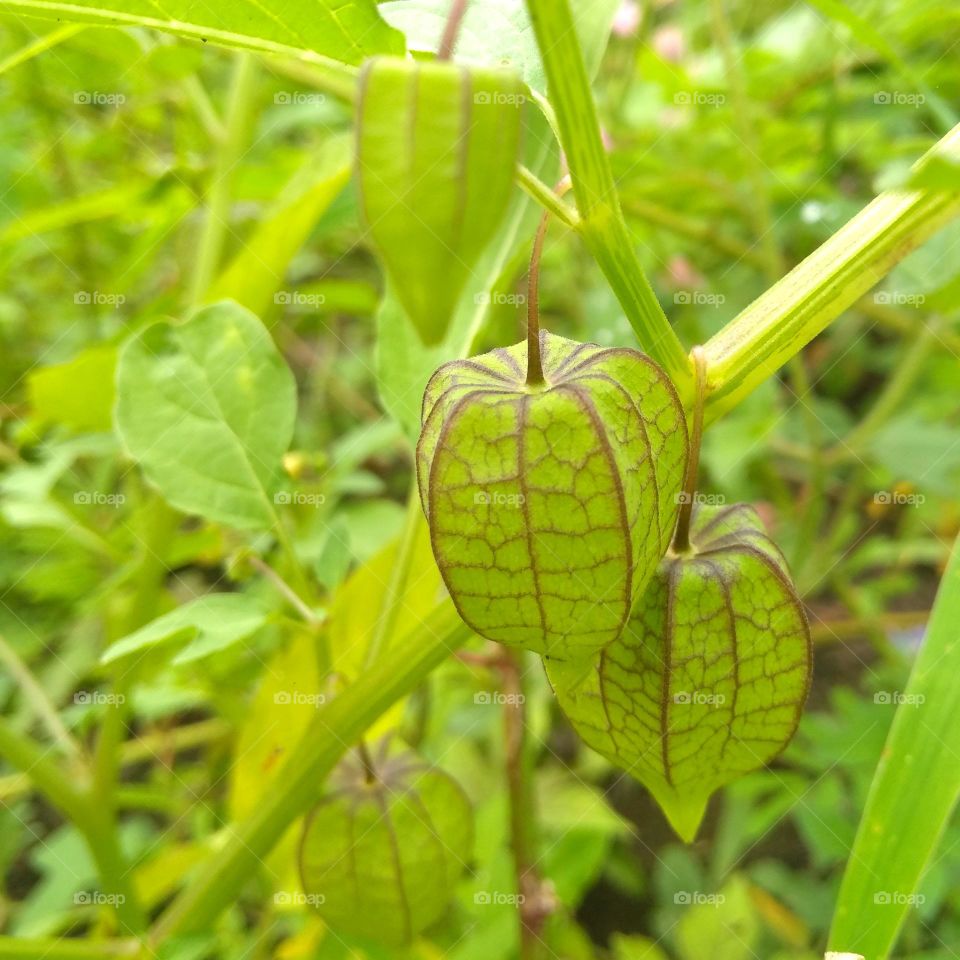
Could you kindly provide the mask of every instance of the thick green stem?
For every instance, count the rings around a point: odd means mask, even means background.
[[[367,728],[398,699],[412,691],[432,670],[467,640],[469,633],[449,601],[437,608],[427,619],[407,633],[401,642],[392,646],[357,681],[319,711],[315,720],[280,772],[278,781],[284,789],[271,792],[253,815],[231,829],[225,845],[192,877],[187,887],[160,920],[154,932],[158,940],[208,929],[221,910],[233,901],[292,822],[318,800],[323,781],[343,754],[358,742]]]
[[[943,191],[889,191],[882,194],[704,345],[708,367],[708,421],[716,419],[768,378],[908,254],[960,213],[960,194]],[[933,147],[933,152],[960,153],[960,124]]]
[[[644,348],[675,380],[686,381],[690,375],[686,352],[666,317],[639,262],[623,217],[612,173],[604,147],[586,70],[568,0],[526,0],[549,85],[550,101],[555,111],[561,140],[573,184],[573,189],[582,222],[581,229],[586,244],[602,269]]]

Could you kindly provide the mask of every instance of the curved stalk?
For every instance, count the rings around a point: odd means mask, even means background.
[[[452,58],[453,53],[461,25],[467,10],[468,0],[453,0],[446,21],[437,56],[441,60],[448,60]]]
[[[702,347],[695,347],[691,352],[691,358],[695,374],[695,388],[689,454],[683,488],[682,501],[672,546],[673,551],[677,553],[687,553],[690,549],[689,530],[693,504],[695,499],[704,422],[704,413],[706,390],[706,366]]]
[[[541,217],[535,237],[528,272],[527,309],[527,366],[526,383],[531,386],[541,385],[544,381],[540,351],[539,294],[539,277],[542,252],[549,223],[551,210],[547,209]],[[562,197],[571,187],[570,177],[564,177],[556,186],[553,193],[554,197]]]
[[[528,386],[537,386],[544,382],[540,349],[539,300],[539,269],[543,246],[549,221],[549,214],[545,212],[540,219],[533,246],[528,274],[527,311],[527,363],[526,382]]]

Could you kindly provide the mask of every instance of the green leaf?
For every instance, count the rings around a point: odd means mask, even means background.
[[[112,425],[112,409],[115,397],[114,374],[117,361],[117,349],[113,346],[95,346],[84,349],[69,361],[38,369],[29,375],[28,389],[31,406],[35,414],[44,422],[61,423],[80,431],[109,431]]]
[[[173,663],[186,663],[222,650],[246,638],[264,624],[267,614],[259,603],[244,593],[208,594],[189,602],[156,619],[134,632],[116,641],[103,654],[100,662],[109,663],[131,654],[162,644],[186,641],[191,641],[174,659]]]
[[[199,311],[184,324],[157,323],[136,334],[123,349],[118,364],[116,426],[127,448],[166,499],[179,509],[243,529],[268,529],[276,523],[273,495],[283,455],[291,440],[296,410],[296,388],[292,375],[259,319],[235,303],[223,302]]]
[[[487,66],[509,65],[518,71],[525,82],[540,94],[546,94],[546,80],[526,6],[510,0],[472,0],[462,22],[455,50],[457,62]],[[410,49],[430,53],[438,49],[450,7],[449,0],[392,0],[380,5],[380,13],[388,23],[403,31]],[[575,0],[572,4],[574,20],[583,46],[588,73],[592,77],[596,74],[610,33],[610,27],[620,0]]]
[[[620,634],[631,607],[666,549],[677,516],[679,487],[686,462],[687,440],[682,410],[671,382],[650,359],[636,351],[579,344],[542,332],[540,338],[546,384],[532,389],[525,384],[526,343],[442,366],[428,384],[416,461],[421,497],[430,525],[434,554],[457,609],[469,627],[487,638],[559,658],[582,657],[596,651]]]
[[[263,314],[276,303],[289,303],[293,297],[288,291],[276,297],[291,260],[304,244],[317,222],[346,184],[350,174],[351,140],[347,134],[329,140],[319,155],[313,155],[288,185],[272,210],[264,218],[214,284],[208,300],[233,299],[258,315]]]
[[[877,429],[865,447],[874,461],[887,469],[895,481],[910,481],[924,497],[932,493],[949,498],[955,493],[960,475],[960,446],[956,441],[956,429],[947,424],[923,419],[910,413],[894,418]]]
[[[941,583],[924,641],[905,690],[882,692],[874,697],[878,709],[890,709],[890,702],[900,701],[876,771],[843,879],[829,940],[832,949],[860,952],[872,960],[883,960],[890,955],[903,922],[914,906],[917,887],[960,798],[960,725],[956,722],[960,705],[960,646],[956,630],[960,619],[960,541],[956,543]]]
[[[310,60],[326,57],[356,65],[368,56],[379,53],[402,53],[403,37],[380,19],[374,0],[300,0],[279,6],[252,0],[208,0],[204,4],[190,0],[164,0],[163,4],[147,0],[7,0],[4,11],[49,19],[97,23],[103,25],[144,27],[166,31],[189,38]]]
[[[370,237],[381,255],[395,290],[425,344],[436,344],[444,338],[458,299],[476,263],[504,218],[513,188],[522,119],[523,87],[517,75],[504,69],[468,68],[449,63],[425,63],[389,57],[373,59],[362,72],[358,117],[357,169],[363,209]]]
[[[773,759],[793,736],[806,697],[810,671],[809,634],[805,615],[788,577],[781,554],[765,534],[757,513],[744,504],[721,508],[695,507],[691,527],[692,554],[668,554],[634,609],[627,629],[599,655],[587,672],[573,664],[546,664],[562,708],[586,743],[637,778],[652,792],[678,834],[688,842],[694,837],[711,794],[725,784]]]
[[[515,250],[532,235],[542,211],[523,191],[514,191],[506,216],[497,234],[474,268],[456,307],[445,340],[440,344],[429,348],[421,342],[402,306],[389,288],[378,316],[377,359],[379,392],[385,407],[400,423],[408,437],[414,441],[419,431],[422,395],[431,374],[445,359],[465,357],[490,308],[491,291]],[[523,138],[524,164],[537,175],[550,182],[556,179],[559,163],[559,152],[546,120],[539,111],[525,111]]]
[[[760,933],[760,920],[746,879],[735,874],[719,893],[713,894],[702,891],[685,891],[682,901],[690,905],[679,922],[677,930],[677,941],[681,960],[702,960],[706,957],[716,960],[754,960],[757,956],[755,951]]]
[[[669,960],[668,956],[656,941],[642,936],[627,936],[623,934],[614,934],[611,938],[611,944],[614,960]]]
[[[810,5],[820,11],[823,15],[844,25],[858,41],[876,51],[896,69],[907,83],[924,95],[921,103],[929,101],[931,113],[946,129],[957,123],[957,116],[947,102],[940,98],[932,88],[923,81],[922,73],[915,72],[911,66],[873,25],[870,20],[862,16],[849,6],[842,0],[807,0]]]
[[[456,781],[438,769],[429,767],[409,753],[378,762],[375,779],[371,782],[362,764],[354,758],[344,762],[331,779],[329,796],[314,809],[305,826],[301,848],[301,872],[305,893],[314,899],[318,912],[334,930],[395,946],[403,945],[440,918],[454,890],[455,884],[472,854],[472,812],[469,801]]]

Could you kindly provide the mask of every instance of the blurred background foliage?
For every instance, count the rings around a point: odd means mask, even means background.
[[[42,683],[72,736],[83,742],[111,705],[76,691],[97,691],[104,642],[211,588],[248,590],[274,609],[262,626],[212,656],[176,665],[162,646],[132,684],[120,795],[123,846],[135,860],[135,885],[151,910],[165,903],[231,817],[252,810],[316,706],[278,702],[277,691],[317,689],[313,634],[293,619],[245,561],[248,542],[230,529],[177,515],[151,494],[110,431],[117,344],[153,318],[182,315],[197,289],[240,300],[261,315],[298,379],[300,410],[294,449],[285,462],[290,489],[307,496],[287,508],[300,553],[318,582],[347,675],[351,639],[369,630],[403,518],[412,469],[409,442],[380,404],[374,350],[383,278],[363,239],[349,169],[351,109],[318,89],[304,65],[248,58],[138,29],[82,28],[3,18],[0,75],[6,134],[0,156],[0,379],[0,636]],[[808,606],[816,648],[814,691],[797,738],[782,758],[715,797],[698,842],[683,847],[639,785],[577,743],[537,669],[527,690],[543,874],[556,894],[545,938],[559,958],[807,960],[821,953],[840,877],[888,726],[960,516],[960,403],[958,389],[960,227],[949,228],[911,256],[787,368],[707,432],[701,488],[720,498],[755,501],[790,561]],[[957,8],[927,0],[696,3],[622,4],[594,87],[619,189],[643,263],[685,343],[702,342],[883,189],[902,182],[912,161],[951,125],[960,94]],[[475,859],[443,923],[408,956],[495,960],[517,954],[513,882],[497,671],[452,659],[384,723],[460,780],[476,807]],[[108,912],[76,895],[94,888],[96,874],[78,834],[15,773],[0,775],[0,930],[14,936],[48,936],[109,926]],[[217,957],[387,957],[385,951],[333,936],[294,896],[293,835],[219,924]],[[632,344],[632,334],[598,269],[570,231],[551,226],[541,280],[543,324],[556,333],[606,344]],[[923,883],[924,901],[908,920],[900,952],[916,960],[949,960],[960,941],[960,832],[954,823]],[[476,348],[519,340],[523,311],[506,295],[492,305]],[[440,585],[424,544],[407,603],[432,605]],[[226,224],[213,264],[203,263],[203,203],[220,203]],[[0,704],[18,725],[31,725],[30,707],[7,669],[0,673]],[[527,251],[519,246],[495,289],[519,294]],[[212,942],[200,937],[171,947],[170,960],[209,955]],[[45,35],[50,48],[33,57],[23,52]]]

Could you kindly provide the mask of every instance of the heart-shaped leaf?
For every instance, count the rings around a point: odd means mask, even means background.
[[[773,759],[793,736],[806,697],[810,672],[809,626],[778,549],[767,536],[755,511],[745,503],[723,508],[694,507],[691,525],[691,550],[683,555],[667,554],[635,607],[626,630],[600,653],[588,670],[548,661],[548,672],[563,710],[586,743],[641,781],[654,795],[678,834],[689,842],[696,833],[711,794],[721,786]]]
[[[403,945],[440,918],[472,853],[473,820],[471,805],[459,785],[448,775],[407,753],[381,761],[372,775],[354,756],[343,762],[331,779],[329,795],[313,810],[304,827],[300,855],[303,889],[322,917],[334,930],[396,947]]]
[[[273,497],[283,455],[292,437],[296,408],[296,386],[291,372],[258,317],[229,300],[203,309],[179,326],[161,321],[136,334],[123,349],[118,363],[116,426],[127,448],[168,501],[181,510],[244,529],[268,529],[277,522]]]
[[[398,297],[426,345],[438,343],[444,337],[459,296],[475,265],[503,219],[511,194],[519,150],[524,88],[517,74],[509,70],[387,57],[372,59],[362,71],[358,112],[357,170],[363,210],[370,236],[384,263]]]
[[[430,381],[424,397],[422,430],[417,452],[418,479],[437,564],[464,622],[484,637],[563,659],[587,657],[619,635],[635,600],[666,549],[678,513],[678,493],[687,457],[687,439],[682,410],[670,380],[650,359],[635,350],[580,344],[542,332],[540,339],[545,384],[525,384],[526,343],[442,366]]]

